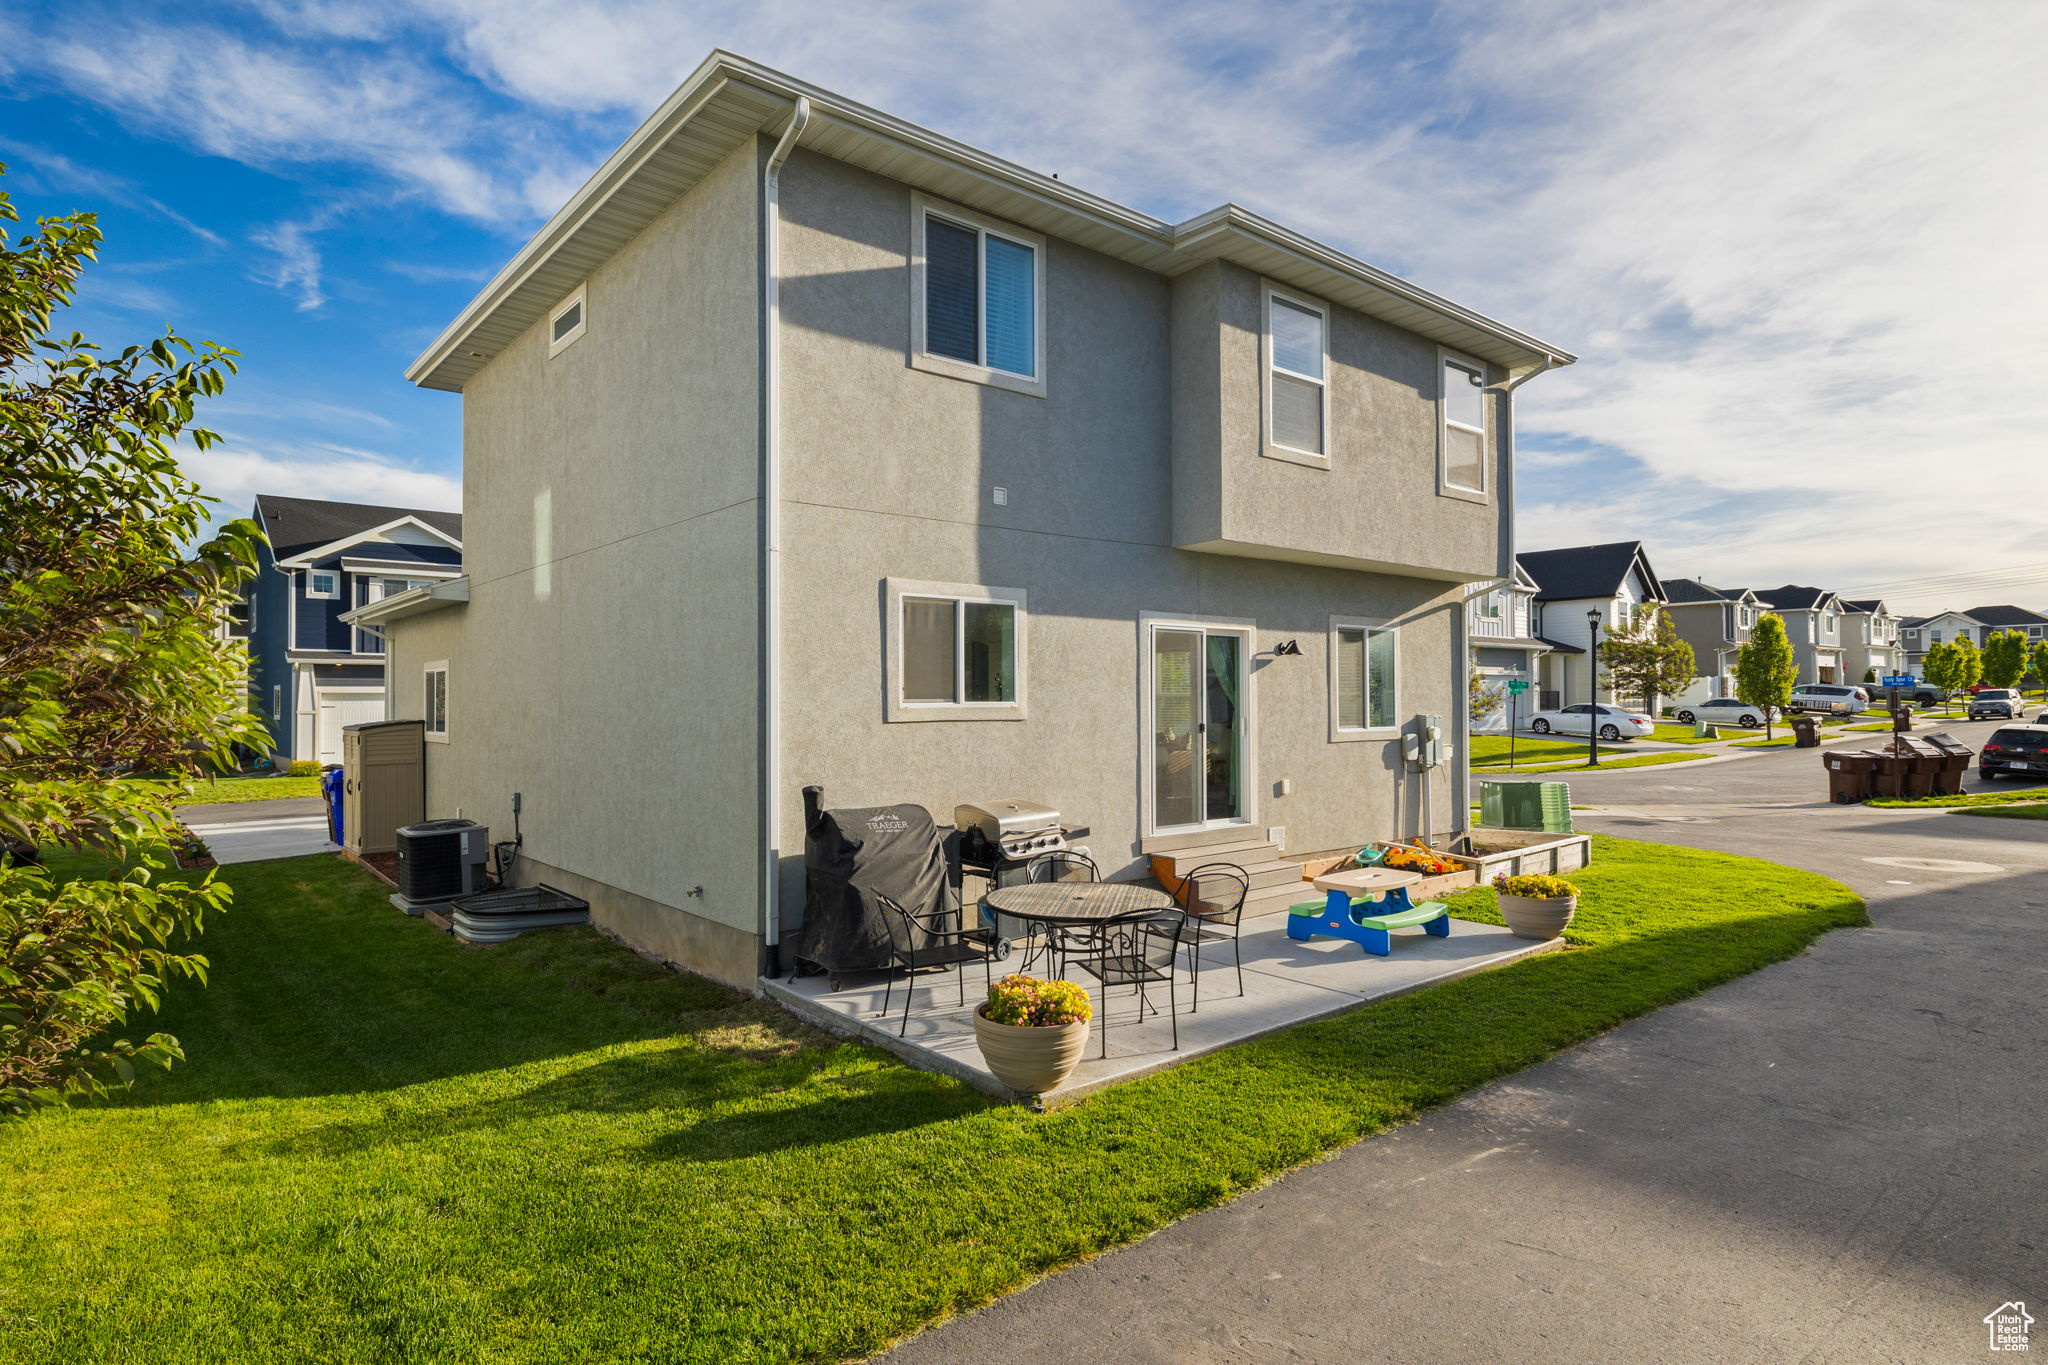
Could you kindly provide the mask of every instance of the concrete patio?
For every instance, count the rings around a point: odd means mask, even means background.
[[[1108,1057],[1100,1058],[1099,1026],[1092,1030],[1086,1057],[1061,1088],[1042,1097],[1053,1105],[1288,1027],[1561,947],[1562,940],[1538,942],[1516,938],[1504,928],[1452,919],[1448,938],[1429,937],[1419,930],[1397,931],[1391,957],[1371,957],[1350,941],[1322,938],[1300,943],[1286,937],[1286,915],[1267,915],[1246,921],[1243,932],[1244,994],[1238,997],[1228,945],[1211,945],[1204,956],[1201,1006],[1191,1012],[1191,987],[1183,970],[1178,981],[1180,1049],[1173,1051],[1164,985],[1147,988],[1156,1011],[1139,1022],[1136,994],[1124,986],[1110,992],[1107,1004]],[[899,975],[887,1020],[879,1017],[885,993],[884,973],[847,974],[835,992],[828,976],[761,980],[766,995],[811,1023],[885,1047],[918,1067],[957,1077],[993,1095],[1013,1097],[983,1066],[970,1015],[984,997],[981,969],[968,964],[965,1006],[959,1003],[959,982],[951,971],[918,976],[906,1036],[898,1038],[904,987]],[[1074,973],[1102,1010],[1101,987],[1083,974]],[[1016,968],[1014,959],[994,964],[994,975]]]

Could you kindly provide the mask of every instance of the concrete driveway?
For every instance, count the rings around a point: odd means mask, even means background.
[[[1790,749],[1700,768],[1646,768],[1570,779],[1584,829],[1757,855],[1834,875],[1867,897],[1875,928],[1830,934],[1804,955],[1633,1023],[1429,1116],[904,1344],[887,1359],[904,1364],[1034,1358],[1079,1362],[1652,1361],[1945,1361],[1983,1358],[1986,1314],[2012,1299],[2030,1303],[2048,1340],[2048,1163],[2042,1078],[2048,1031],[2048,823],[1827,806],[1815,753]],[[1944,727],[1978,743],[1991,725]]]

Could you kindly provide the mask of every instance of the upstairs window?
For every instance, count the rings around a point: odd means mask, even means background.
[[[1269,291],[1267,297],[1268,445],[1299,454],[1327,458],[1327,313],[1305,300]]]
[[[924,211],[919,216],[921,296],[919,353],[1025,382],[1041,380],[1042,324],[1042,240],[999,228],[964,214]]]
[[[339,574],[335,571],[310,570],[307,575],[306,594],[307,598],[330,599],[338,597]]]
[[[587,325],[586,289],[580,285],[568,298],[559,303],[549,316],[549,339],[548,354],[551,358],[578,340],[585,333]]]
[[[1487,618],[1497,620],[1502,618],[1505,594],[1499,590],[1487,595],[1483,602],[1482,615]]]
[[[1482,495],[1486,492],[1485,429],[1485,372],[1479,363],[1448,355],[1442,361],[1441,384],[1440,480],[1444,488]]]

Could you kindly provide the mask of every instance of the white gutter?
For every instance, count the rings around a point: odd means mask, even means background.
[[[1460,780],[1452,792],[1451,839],[1469,832],[1471,779],[1469,694],[1470,670],[1469,602],[1479,594],[1513,584],[1516,570],[1512,396],[1516,388],[1556,366],[1556,357],[1547,354],[1533,370],[1501,387],[1505,407],[1501,415],[1501,462],[1500,493],[1504,532],[1501,538],[1500,578],[1467,591],[1453,607],[1454,670],[1453,731],[1457,756],[1456,774]]]
[[[762,853],[760,897],[763,917],[762,938],[771,958],[780,941],[779,882],[782,766],[781,667],[781,332],[779,290],[780,171],[811,119],[810,98],[798,97],[790,120],[764,166],[762,211],[762,398],[761,639],[760,810]]]

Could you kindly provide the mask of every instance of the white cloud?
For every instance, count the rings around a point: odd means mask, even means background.
[[[273,258],[267,268],[256,271],[257,280],[294,295],[298,311],[316,310],[326,301],[322,286],[322,257],[311,236],[323,224],[318,220],[304,222],[283,222],[259,229],[252,234],[252,240],[272,253]]]
[[[462,504],[460,478],[395,462],[377,453],[325,445],[299,446],[288,444],[252,445],[231,437],[210,450],[182,452],[179,460],[184,471],[221,503],[216,516],[223,519],[246,515],[257,494],[273,494],[435,510],[459,510]]]

